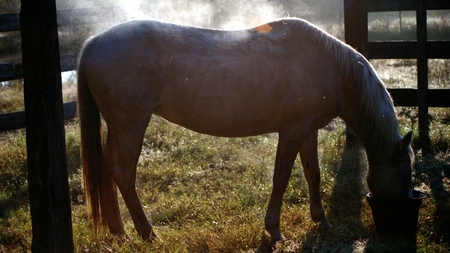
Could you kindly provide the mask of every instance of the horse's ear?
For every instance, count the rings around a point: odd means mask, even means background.
[[[400,151],[404,151],[411,145],[412,141],[412,131],[409,131],[399,142],[399,146],[398,146]]]

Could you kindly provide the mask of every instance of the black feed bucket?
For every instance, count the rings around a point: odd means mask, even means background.
[[[417,226],[419,211],[419,207],[421,206],[424,195],[422,192],[413,190],[413,199],[381,199],[372,197],[371,193],[367,194],[366,198],[372,210],[373,219],[378,233],[415,233],[417,230]]]

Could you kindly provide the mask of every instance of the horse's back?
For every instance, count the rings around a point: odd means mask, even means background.
[[[83,63],[94,96],[105,118],[121,116],[125,120],[132,110],[146,110],[166,118],[171,121],[199,132],[224,136],[245,136],[278,131],[281,125],[300,120],[311,115],[310,105],[320,98],[327,97],[318,107],[325,107],[324,102],[331,104],[336,103],[329,86],[329,78],[323,74],[330,68],[330,62],[316,63],[314,48],[308,48],[310,39],[306,38],[299,41],[293,27],[299,20],[277,21],[256,28],[234,31],[227,31],[190,27],[154,21],[141,20],[128,22],[116,26],[94,38],[95,44],[91,47],[87,61]],[[320,70],[319,65],[325,70]]]

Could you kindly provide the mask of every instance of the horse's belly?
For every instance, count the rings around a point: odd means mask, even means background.
[[[191,120],[187,121],[178,122],[168,119],[170,121],[191,130],[201,133],[215,136],[226,137],[242,137],[253,136],[262,134],[266,133],[277,132],[277,128],[272,128],[264,127],[260,125],[251,125],[243,123],[241,124],[231,124],[224,122],[216,122],[212,121],[208,122],[196,122]]]
[[[215,136],[230,137],[241,137],[257,135],[265,133],[276,132],[278,131],[276,118],[270,118],[259,112],[244,111],[244,107],[240,112],[233,109],[225,110],[221,109],[211,110],[189,110],[189,106],[182,109],[163,110],[165,109],[155,111],[156,114],[174,123],[194,131]]]

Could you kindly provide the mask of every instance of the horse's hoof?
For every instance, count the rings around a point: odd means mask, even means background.
[[[158,240],[162,240],[161,239],[152,229],[152,231],[149,238],[147,240],[151,242],[154,242]]]
[[[267,232],[263,233],[262,240],[264,242],[270,247],[271,247],[275,246],[277,242],[281,242],[285,240],[286,238],[281,234],[282,233],[278,231],[276,232],[270,233],[266,231]]]
[[[333,228],[333,225],[326,220],[324,220],[319,223],[320,228],[325,229],[329,229]]]
[[[131,240],[129,236],[127,235],[129,234],[124,234],[120,236],[120,239],[124,242],[128,243],[132,241]]]
[[[155,233],[153,229],[146,235],[145,236],[141,236],[144,241],[151,242],[155,242],[157,240],[161,240],[157,234]]]

